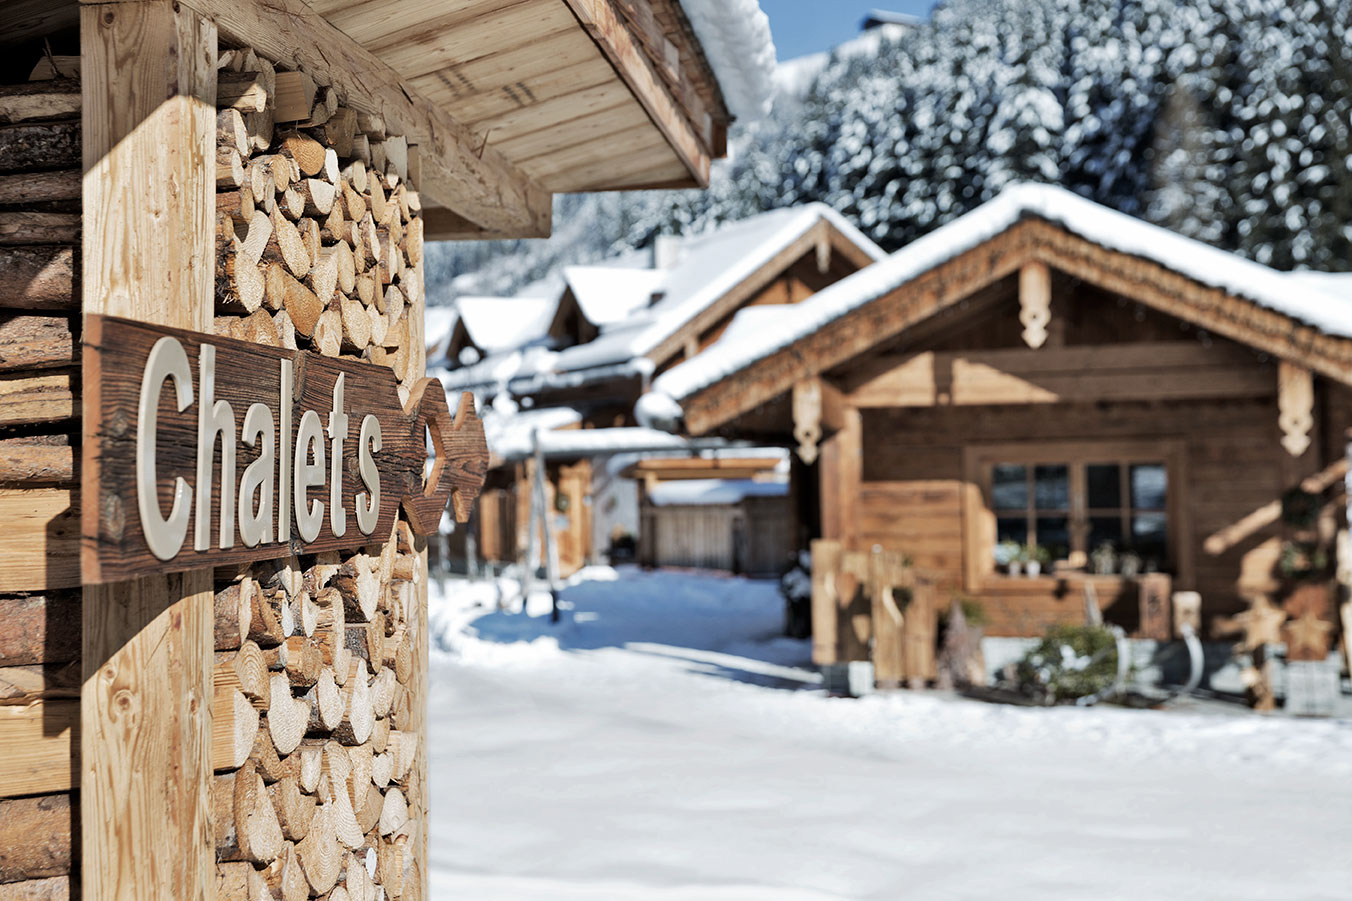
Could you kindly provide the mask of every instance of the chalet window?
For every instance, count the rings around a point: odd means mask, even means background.
[[[1139,443],[1054,445],[974,448],[969,453],[969,477],[981,487],[991,531],[986,532],[988,547],[976,552],[990,562],[982,565],[984,572],[993,572],[996,546],[1005,542],[1040,548],[1059,569],[1092,571],[1095,550],[1110,548],[1109,559],[1123,560],[1129,553],[1138,556],[1142,570],[1171,570],[1175,564],[1173,551],[1176,537],[1171,519],[1171,461],[1176,457],[1169,449]]]

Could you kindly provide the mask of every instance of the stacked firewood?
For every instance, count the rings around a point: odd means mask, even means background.
[[[73,71],[36,75],[43,80],[0,86],[0,527],[11,529],[41,521],[53,535],[77,535],[78,516],[71,503],[79,451],[78,354],[81,157],[80,84]],[[80,591],[73,567],[0,553],[0,578],[8,587],[33,586],[33,590],[0,592],[0,751],[7,763],[0,766],[0,898],[59,899],[70,897],[72,881],[78,891],[78,794],[71,792],[72,729],[78,726],[81,677]],[[31,573],[43,574],[45,582],[32,581]]]
[[[416,363],[420,330],[410,310],[421,303],[422,222],[416,189],[417,151],[402,137],[387,135],[381,118],[349,110],[331,87],[319,88],[304,73],[279,71],[250,50],[221,52],[217,123],[216,286],[216,333],[259,343],[390,365],[406,390],[421,376]]]
[[[410,626],[415,620],[421,564],[406,523],[383,546],[343,557],[335,553],[256,564],[221,585],[216,595],[215,626],[216,657],[212,757],[216,771],[212,800],[221,898],[362,899],[414,897],[417,891],[412,844],[420,827],[421,771],[415,764],[418,742],[414,705],[415,648]]]
[[[424,576],[407,523],[399,522],[389,540],[356,553],[291,558],[218,573],[212,801],[221,898],[354,901],[419,896],[421,874],[414,857],[422,820],[422,768],[416,758],[421,725],[415,681],[418,581]],[[253,342],[391,366],[405,395],[419,376],[422,224],[416,184],[416,149],[386,132],[379,118],[354,112],[331,88],[319,87],[302,72],[281,71],[248,49],[221,51],[218,82],[215,333]]]

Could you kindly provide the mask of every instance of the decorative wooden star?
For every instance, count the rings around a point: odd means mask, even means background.
[[[1264,645],[1282,642],[1282,626],[1287,618],[1286,612],[1272,604],[1265,595],[1257,595],[1251,599],[1249,609],[1233,617],[1216,619],[1214,629],[1220,634],[1229,634],[1243,631],[1243,638],[1235,648],[1241,652],[1251,652]]]
[[[1326,659],[1329,651],[1333,624],[1315,615],[1308,609],[1303,615],[1286,625],[1284,630],[1287,644],[1287,659],[1291,661],[1321,661]]]
[[[402,504],[415,533],[432,535],[437,530],[442,512],[449,501],[456,520],[462,523],[467,521],[473,505],[481,490],[487,472],[489,457],[483,424],[475,414],[473,393],[463,391],[455,416],[450,414],[444,392],[434,378],[424,378],[416,384],[406,409],[414,412],[413,435],[420,436],[425,432],[430,435],[435,454],[433,467],[421,489],[412,491],[402,499]]]

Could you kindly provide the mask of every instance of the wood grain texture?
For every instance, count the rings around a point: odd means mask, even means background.
[[[0,883],[14,883],[23,880],[60,877],[70,873],[72,862],[72,829],[73,809],[68,793],[0,801]]]
[[[0,798],[70,790],[73,783],[73,767],[79,764],[71,755],[79,745],[80,717],[79,701],[71,699],[35,700],[25,704],[8,705],[0,704],[0,757],[5,763],[0,769]]]
[[[20,594],[0,596],[0,666],[21,666],[37,664],[62,664],[78,659],[80,648],[80,596],[78,591],[57,591],[43,594]]]
[[[73,310],[79,307],[78,289],[79,253],[78,248],[58,246],[40,246],[36,247],[0,247],[0,306],[13,309],[38,310]]]
[[[5,526],[0,532],[0,591],[34,591],[74,587],[80,585],[78,559],[79,537],[79,507],[76,493],[69,489],[52,487],[24,489],[0,488],[0,522]]]
[[[400,408],[397,380],[390,368],[117,319],[87,316],[84,375],[88,391],[82,476],[96,502],[83,510],[83,568],[86,582],[115,580],[137,575],[361,546],[392,528],[401,503],[417,533],[435,531],[449,499],[463,522],[487,472],[488,455],[481,422],[474,416],[472,398],[451,418],[440,382],[424,378],[415,383],[407,408]],[[212,549],[198,552],[188,542],[171,561],[158,560],[147,547],[137,511],[135,461],[137,406],[146,357],[156,341],[165,336],[177,339],[194,362],[205,344],[215,348],[215,399],[232,405],[238,436],[244,412],[255,402],[269,406],[277,423],[276,457],[295,455],[295,430],[304,411],[318,411],[326,421],[338,378],[342,376],[350,437],[343,445],[342,505],[347,512],[346,531],[339,535],[333,526],[328,481],[310,494],[326,508],[317,538],[307,542],[298,533],[297,516],[290,516],[292,532],[284,539],[249,548],[235,534],[232,548],[218,548],[221,496],[219,477],[212,493]],[[157,429],[157,471],[163,501],[175,476],[196,477],[198,405],[179,413],[168,391],[162,392]],[[373,532],[364,535],[356,525],[356,494],[365,491],[358,464],[359,430],[366,415],[375,415],[381,424],[382,448],[374,457],[381,474],[380,514]],[[291,435],[281,434],[279,391],[287,391],[292,402]],[[438,453],[427,486],[422,479],[426,456],[425,435],[430,434]],[[238,474],[262,452],[240,443],[236,464]],[[280,363],[285,360],[294,364],[295,386],[281,387]],[[292,502],[277,491],[273,503]]]
[[[196,1],[204,12],[213,16],[222,34],[249,45],[275,61],[310,73],[318,81],[326,81],[347,97],[347,103],[358,112],[381,115],[390,134],[400,134],[420,147],[421,171],[420,191],[432,202],[454,210],[493,237],[543,237],[549,234],[552,211],[551,196],[499,153],[399,79],[398,73],[323,18],[305,0],[244,0],[226,5]]]
[[[81,873],[83,898],[107,899],[162,897],[210,899],[217,882],[209,815],[213,615],[212,571],[201,570],[84,589],[82,654],[85,680],[81,701]],[[214,24],[186,6],[164,0],[81,7],[83,153],[84,157],[83,307],[86,314],[120,315],[201,330],[210,329],[213,298],[213,251],[216,35]]]

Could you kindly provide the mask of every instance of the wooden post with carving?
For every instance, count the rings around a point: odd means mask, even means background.
[[[166,0],[82,6],[81,12],[83,156],[83,311],[202,331],[212,328],[214,276],[216,27],[190,7]],[[212,720],[213,596],[210,568],[86,587],[83,593],[83,668],[80,802],[83,898],[210,898],[215,897],[215,852],[209,816]]]

